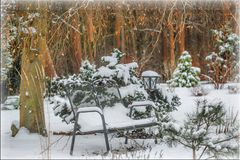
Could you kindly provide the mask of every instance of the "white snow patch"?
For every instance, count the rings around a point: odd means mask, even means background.
[[[140,76],[154,76],[161,77],[158,73],[154,71],[149,70],[147,71],[142,72],[142,75]]]
[[[62,121],[62,119],[54,115],[52,108],[53,103],[51,105],[47,99],[44,102],[45,120],[46,118],[46,127],[49,133],[50,139],[50,144],[54,144],[50,148],[51,158],[54,159],[97,159],[111,159],[117,157],[111,157],[113,153],[103,157],[102,153],[106,151],[104,138],[102,134],[90,135],[82,135],[76,136],[74,151],[73,156],[69,156],[70,145],[69,136],[53,135],[52,132],[68,132],[73,130],[73,123],[68,125]],[[10,128],[13,121],[19,120],[19,110],[2,110],[1,117],[1,159],[14,159],[18,158],[27,159],[43,159],[47,158],[40,154],[43,150],[41,146],[42,143],[46,143],[48,139],[37,134],[29,133],[28,129],[21,128],[16,137],[11,137],[11,132]],[[155,144],[152,139],[141,140],[143,139],[130,140],[128,145],[124,145],[124,138],[117,138],[112,135],[114,134],[109,134],[109,137],[113,137],[110,141],[112,151],[113,150],[118,150],[124,147],[130,147],[135,144],[134,140],[140,144],[144,143],[151,146],[151,152],[144,150],[136,151],[136,155],[130,153],[126,150],[119,158],[126,159],[137,159],[137,155],[142,154],[141,158],[149,155],[149,159],[192,159],[192,154],[191,150],[180,145],[171,148],[164,144]],[[192,112],[195,108],[195,100],[200,97],[192,96],[191,90],[186,88],[176,88],[175,93],[181,98],[181,106],[171,115],[179,122],[175,124],[174,128],[179,129],[177,124],[181,124],[186,117],[186,113]],[[215,90],[212,85],[205,85],[203,86],[209,88],[209,94],[199,98],[205,98],[210,101],[215,101],[220,100],[224,102],[226,109],[233,108],[235,113],[240,110],[239,108],[240,104],[240,94],[228,94],[227,83],[222,90]],[[108,111],[110,114],[113,113],[112,120],[116,122],[125,119],[121,119],[121,115],[129,112],[124,108],[120,108],[116,107]],[[97,120],[90,115],[90,119],[86,119],[86,121]],[[167,91],[167,84],[162,84],[158,86],[165,87]],[[163,157],[158,156],[162,149]],[[131,91],[130,89],[124,93],[128,95]],[[100,154],[93,154],[94,151]],[[121,92],[125,92],[123,87]],[[120,126],[124,124],[117,124]],[[203,159],[207,158],[205,155]],[[201,154],[198,151],[197,154]],[[238,157],[232,157],[235,159]]]

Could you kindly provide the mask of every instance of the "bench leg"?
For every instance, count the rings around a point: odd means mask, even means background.
[[[105,120],[103,115],[101,115],[103,128],[104,130],[104,135],[106,146],[107,152],[111,151],[110,150],[108,137],[107,132]]]
[[[128,136],[127,138],[129,131],[127,131],[126,134],[125,140],[125,144],[129,143],[128,142]],[[130,110],[129,117],[132,117],[133,107],[131,107]]]
[[[125,144],[128,144],[128,137],[127,136],[129,135],[126,135],[130,132],[127,131],[126,133],[125,140]]]
[[[78,115],[77,115],[74,125],[74,129],[72,137],[71,149],[70,150],[70,155],[73,155],[73,152],[75,140],[76,132],[78,129]]]
[[[107,152],[111,151],[110,150],[108,138],[107,132],[104,132],[105,141],[106,145]]]

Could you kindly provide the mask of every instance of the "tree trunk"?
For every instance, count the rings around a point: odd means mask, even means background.
[[[179,51],[181,55],[184,50],[185,52],[185,26],[183,22],[180,24],[179,35]]]
[[[41,60],[44,66],[45,74],[49,77],[55,77],[57,75],[56,72],[51,56],[47,45],[47,40],[46,40],[48,32],[48,23],[49,15],[48,17],[49,12],[47,7],[47,3],[45,2],[40,2],[42,3],[41,6],[40,14],[42,15],[42,18],[40,22],[38,20],[37,24],[38,23],[36,27],[39,31],[41,34],[41,36],[39,38],[39,46],[41,46],[42,54],[43,55]]]
[[[196,151],[195,147],[192,148],[193,160],[196,160]]]
[[[123,51],[124,47],[124,35],[123,31],[124,31],[123,27],[124,21],[124,17],[123,17],[121,8],[120,6],[117,10],[116,15],[115,30],[116,42],[116,46],[118,49],[122,49]],[[122,34],[122,37],[121,36]],[[122,42],[121,40],[122,39]]]
[[[235,3],[236,7],[234,14],[235,20],[235,21],[239,22],[240,16],[240,11],[239,13],[240,8],[240,4],[239,3]],[[238,34],[239,35],[240,34],[239,30],[240,31],[239,23],[234,23],[233,29],[234,33]]]
[[[81,37],[80,33],[72,29],[71,32],[72,43],[73,51],[73,60],[74,64],[73,69],[74,73],[78,73],[80,69],[82,56],[81,38]],[[79,21],[78,16],[76,13],[72,18],[72,23],[73,27],[76,27],[74,28],[79,29],[80,22]]]
[[[46,41],[46,38],[40,38],[40,45],[43,46],[42,51],[44,56],[42,57],[45,57],[41,60],[43,60],[43,62],[45,73],[47,76],[52,78],[53,77],[57,76],[53,62],[51,57],[50,54]]]
[[[88,52],[91,63],[92,62],[94,61],[93,52],[93,43],[94,39],[93,32],[94,32],[93,19],[92,6],[90,3],[89,6],[86,13],[87,13],[87,25],[88,41]]]
[[[168,51],[169,53],[168,46],[168,38],[167,34],[168,36],[167,30],[164,30],[163,33],[163,64],[165,76],[165,79],[169,79],[170,78],[169,76],[169,72],[168,57]]]
[[[169,30],[169,39],[170,43],[169,41],[170,45],[169,44],[170,48],[170,65],[171,71],[172,73],[175,68],[175,52],[174,54],[175,48],[175,44],[174,35],[174,31],[173,24],[171,23],[169,23],[169,28],[168,26]]]
[[[26,37],[24,41],[24,45],[22,59],[21,74],[20,97],[20,127],[25,127],[30,130],[29,131],[34,133],[38,133],[42,135],[46,135],[43,103],[43,93],[45,88],[44,81],[44,67],[38,56],[34,56],[36,55],[31,51],[30,50],[30,38]],[[39,53],[42,54],[44,53]]]
[[[45,73],[44,68],[52,68],[48,66],[45,67],[44,64],[49,64],[49,61],[45,60],[46,56],[49,53],[47,48],[46,41],[46,30],[47,24],[46,26],[47,21],[45,16],[46,8],[45,4],[41,5],[37,7],[41,9],[40,13],[40,17],[34,18],[32,27],[36,28],[36,33],[31,32],[25,35],[23,42],[23,50],[21,72],[20,97],[20,127],[26,127],[30,132],[34,133],[38,133],[45,136],[47,135],[46,130],[44,112],[43,96],[45,88]],[[27,3],[32,8],[34,4]],[[50,74],[55,73],[51,70]]]
[[[229,2],[225,1],[227,2],[223,2],[223,18],[225,23],[230,19],[228,18],[232,15],[231,14],[229,10],[230,6],[229,7]]]
[[[125,50],[125,37],[124,32],[124,28],[122,25],[121,34],[121,50],[124,54]]]

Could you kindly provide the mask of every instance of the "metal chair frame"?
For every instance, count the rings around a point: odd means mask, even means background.
[[[133,126],[129,126],[118,128],[107,129],[105,119],[103,112],[102,113],[97,110],[92,110],[86,111],[88,110],[82,111],[76,111],[76,109],[74,109],[74,105],[71,99],[71,95],[67,89],[68,88],[64,88],[70,103],[74,118],[75,119],[74,126],[70,151],[70,155],[74,154],[73,153],[74,146],[75,142],[75,139],[77,131],[82,134],[88,134],[88,132],[83,132],[79,129],[81,128],[79,124],[78,123],[78,119],[80,115],[81,114],[93,112],[97,113],[100,115],[102,122],[103,130],[96,130],[92,132],[91,133],[91,134],[96,133],[103,133],[104,135],[107,152],[111,150],[110,149],[108,137],[107,133],[113,133],[119,131],[127,131],[136,129],[145,128],[157,125],[157,123],[155,122],[150,123],[141,125]],[[98,108],[99,107],[102,111],[103,109],[97,96],[97,93],[95,85],[102,82],[101,80],[97,80],[92,83],[88,82],[82,82],[82,84],[86,83],[86,84],[91,86],[93,95]],[[123,102],[119,89],[119,88],[116,82],[112,80],[107,80],[107,85],[111,84],[110,88],[111,87],[115,87],[116,88],[119,95],[120,100],[122,104],[126,107],[124,103]],[[145,107],[149,106],[154,109],[154,106],[147,104],[146,105],[143,104],[139,105],[131,105],[127,107],[130,107],[130,111],[129,115],[131,119],[133,110],[134,107],[145,106]],[[125,140],[125,144],[129,143],[128,142],[128,138],[126,135]]]

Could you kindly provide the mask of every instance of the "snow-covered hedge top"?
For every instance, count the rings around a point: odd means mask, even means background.
[[[114,49],[112,53],[111,52],[111,56],[104,56],[100,59],[103,59],[101,60],[108,63],[107,67],[113,67],[118,64],[122,56],[124,56],[124,53],[120,52],[118,49]]]
[[[138,63],[133,62],[132,63],[126,64],[118,64],[113,67],[115,68],[111,68],[104,66],[102,66],[99,68],[97,70],[93,75],[93,78],[99,78],[97,77],[112,79],[118,78],[116,79],[122,79],[125,85],[127,85],[133,83],[137,83],[138,80],[137,79],[135,76],[131,75],[131,71],[138,67],[137,64]]]
[[[105,78],[110,79],[116,80],[118,84],[125,86],[131,84],[138,84],[140,83],[137,77],[136,76],[135,71],[138,66],[139,65],[135,62],[130,63],[126,64],[121,64],[120,61],[121,57],[125,54],[116,49],[114,49],[110,56],[103,56],[101,60],[107,64],[104,66],[99,67],[93,75],[93,79]]]
[[[67,123],[74,122],[73,112],[70,106],[69,101],[67,101],[66,92],[68,90],[69,96],[72,100],[75,108],[96,106],[94,97],[97,96],[102,107],[113,107],[115,104],[120,102],[127,106],[134,101],[145,101],[153,99],[157,112],[161,112],[161,117],[164,118],[168,113],[176,109],[176,106],[179,105],[179,98],[175,96],[171,96],[171,98],[168,98],[168,95],[164,95],[165,92],[158,88],[157,92],[151,98],[149,93],[144,89],[143,83],[140,78],[137,77],[135,71],[138,66],[136,62],[125,64],[120,64],[120,58],[124,55],[118,49],[114,49],[111,56],[105,56],[101,59],[106,63],[98,68],[93,64],[88,61],[84,61],[82,64],[81,69],[79,74],[73,75],[66,77],[59,77],[54,79],[51,84],[51,92],[48,94],[53,96],[54,107],[54,113],[59,116]],[[121,96],[118,95],[117,88],[105,85],[105,81],[110,83],[112,80],[116,82],[119,88]],[[148,110],[146,113],[133,115],[134,118],[147,118],[148,114]],[[92,91],[92,87],[90,90],[89,85],[85,86],[85,81],[94,84],[95,89],[93,90],[97,92],[96,96]],[[154,71],[148,71],[142,74],[148,75],[161,76]]]
[[[102,66],[96,70],[98,71],[94,73],[93,76],[94,77],[100,76],[100,77],[104,78],[108,78],[112,77],[115,73],[114,70],[112,70],[107,67],[103,66]]]
[[[142,93],[146,100],[148,97],[148,95],[145,89],[138,84],[132,84],[122,87],[119,88],[120,93],[123,99],[124,98],[130,96],[134,97],[136,93],[137,92]]]
[[[162,76],[157,73],[157,72],[149,70],[147,71],[142,72],[142,75],[140,76],[156,76],[160,77]]]

